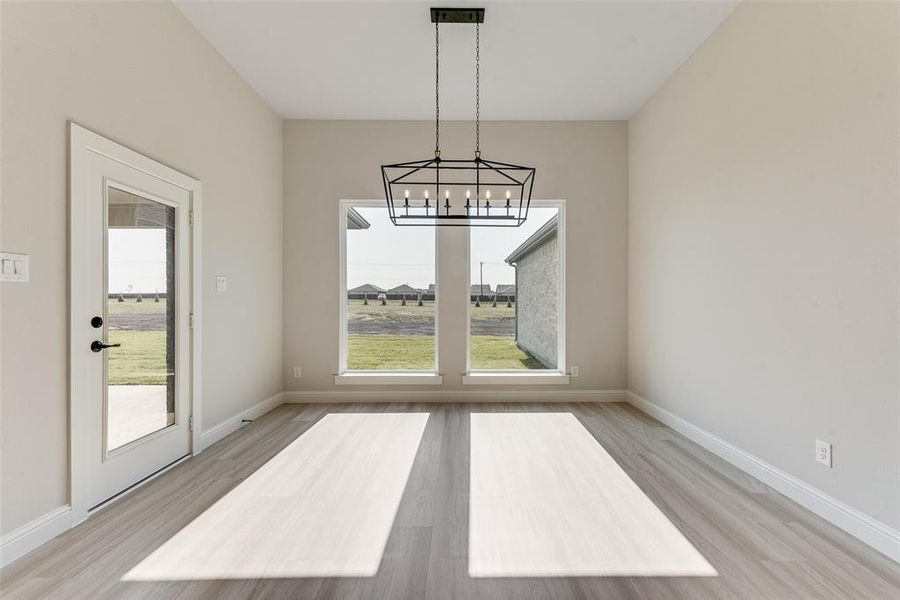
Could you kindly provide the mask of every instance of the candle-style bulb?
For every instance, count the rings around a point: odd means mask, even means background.
[[[449,199],[450,195],[450,191],[449,190],[445,190],[445,199]]]
[[[467,189],[466,192],[466,199],[469,200],[471,195],[471,191]]]
[[[489,189],[487,189],[485,195],[486,199],[489,201],[491,197],[491,193]]]
[[[409,206],[409,191],[408,189],[404,191],[404,206],[407,207]]]
[[[506,207],[509,208],[510,206],[510,202],[511,194],[510,190],[507,189],[506,192]]]

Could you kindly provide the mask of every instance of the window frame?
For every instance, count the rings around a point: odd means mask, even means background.
[[[350,208],[382,208],[387,212],[384,200],[358,200],[342,199],[339,203],[339,216],[338,220],[339,266],[339,344],[338,373],[333,377],[336,385],[420,384],[439,385],[443,382],[439,369],[439,279],[439,255],[437,226],[434,229],[434,279],[435,289],[434,312],[434,368],[425,370],[351,370],[347,368],[348,349],[347,296],[347,230],[348,212]]]
[[[472,282],[471,243],[471,229],[466,227],[466,268],[467,278],[465,291],[466,313],[466,371],[463,377],[463,384],[567,384],[570,380],[567,372],[566,351],[566,202],[563,198],[555,200],[532,200],[528,208],[556,208],[558,212],[557,244],[558,248],[558,313],[557,349],[558,363],[557,369],[506,370],[471,369],[471,331],[472,303],[470,299]],[[518,306],[518,287],[516,305]]]

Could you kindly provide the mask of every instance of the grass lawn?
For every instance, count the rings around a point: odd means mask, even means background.
[[[544,365],[530,355],[517,347],[514,337],[508,336],[485,336],[473,335],[471,339],[471,357],[470,362],[472,370],[503,370],[526,369],[545,369]]]
[[[430,370],[434,369],[434,336],[412,336],[350,335],[348,337],[348,369],[353,370]],[[538,361],[517,347],[513,338],[505,336],[472,336],[472,369],[506,370],[521,369],[540,369],[545,368]]]
[[[141,384],[166,385],[166,366],[165,331],[142,331],[108,330],[109,343],[121,343],[122,347],[108,350],[108,385],[136,385]]]
[[[417,306],[417,298],[407,298],[407,306],[402,306],[400,300],[387,300],[385,305],[381,305],[381,301],[370,298],[367,305],[363,305],[363,300],[352,299],[348,300],[347,311],[348,317],[366,318],[381,315],[399,317],[415,317],[434,318],[434,301],[423,301],[423,307]]]
[[[351,370],[434,370],[435,338],[431,336],[409,335],[394,336],[378,335],[352,335],[348,336],[347,359],[347,368]]]
[[[351,332],[348,336],[348,370],[390,370],[395,369],[434,370],[434,335],[376,335]],[[109,329],[109,343],[123,343],[122,347],[109,351],[108,381],[110,385],[165,384],[165,330],[140,331],[135,330]],[[361,300],[350,300],[348,304],[348,319],[378,331],[406,328],[418,333],[433,333],[434,315],[434,302],[428,302],[422,307],[416,306],[415,300],[408,300],[406,307],[393,300],[383,307],[378,300],[370,300],[368,306],[364,306]],[[472,335],[472,369],[484,370],[544,369],[542,364],[516,346],[513,337],[508,335],[477,335]],[[501,301],[495,309],[486,302],[479,308],[472,307],[473,331],[482,326],[490,332],[507,327],[504,322],[514,319],[514,308],[509,308]],[[139,303],[130,298],[121,304],[114,299],[108,302],[108,315],[136,315],[165,314],[165,299],[156,304],[151,298]]]

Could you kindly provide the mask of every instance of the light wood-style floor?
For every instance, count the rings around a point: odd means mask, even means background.
[[[900,566],[626,404],[360,404],[354,405],[287,405],[279,407],[198,456],[183,463],[0,572],[0,594],[5,598],[200,598],[395,599],[508,598],[517,600],[603,598],[729,598],[798,600],[815,598],[900,599]],[[262,468],[328,413],[429,412],[411,467],[393,519],[378,569],[372,576],[224,578],[202,580],[130,581],[122,579],[201,515],[260,470],[271,480],[273,467]],[[570,412],[715,570],[717,576],[470,577],[470,513],[470,509],[472,413],[543,413]],[[486,449],[500,456],[517,447],[491,444]],[[476,474],[475,486],[492,486],[494,479]],[[477,557],[486,568],[496,568],[491,555]],[[528,467],[518,464],[519,481],[532,475]],[[258,545],[248,541],[244,550],[250,557]],[[479,524],[478,534],[498,534]],[[397,450],[398,458],[408,453],[408,443]],[[538,516],[538,524],[548,524],[546,516]],[[582,444],[584,453],[595,452]]]

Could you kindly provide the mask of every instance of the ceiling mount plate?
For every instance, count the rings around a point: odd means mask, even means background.
[[[461,23],[466,24],[483,23],[485,8],[431,8],[431,23]]]

